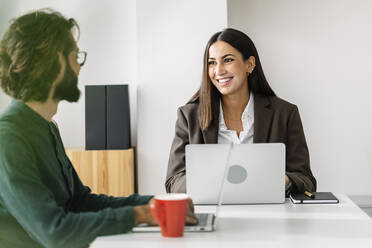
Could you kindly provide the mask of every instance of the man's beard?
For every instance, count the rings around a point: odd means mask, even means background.
[[[66,70],[62,79],[56,86],[54,94],[53,99],[58,100],[60,101],[65,100],[69,102],[76,102],[78,101],[80,97],[80,93],[81,93],[77,85],[78,85],[78,80],[77,76],[73,70],[72,70],[70,65],[67,61]]]

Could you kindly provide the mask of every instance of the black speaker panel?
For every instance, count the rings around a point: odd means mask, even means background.
[[[124,149],[131,149],[130,119],[130,115],[129,94],[128,85],[87,85],[85,88],[86,99],[85,100],[86,118],[85,122],[86,128],[86,150]]]
[[[131,147],[130,124],[130,115],[129,98],[128,85],[106,85],[106,102],[107,106],[106,111],[107,122],[106,129],[107,139],[106,145],[107,149],[128,149]]]
[[[106,149],[106,86],[96,85],[87,86],[85,88],[85,116],[86,146],[86,150],[102,150]]]

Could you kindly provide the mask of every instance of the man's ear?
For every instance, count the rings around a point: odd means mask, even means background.
[[[58,58],[60,65],[60,70],[56,78],[53,82],[49,94],[48,98],[52,98],[53,97],[56,85],[63,79],[66,69],[66,61],[64,57],[61,52],[58,52]]]
[[[61,52],[58,52],[58,57],[60,65],[60,70],[55,81],[60,81],[62,79],[66,69],[66,61],[64,57]]]

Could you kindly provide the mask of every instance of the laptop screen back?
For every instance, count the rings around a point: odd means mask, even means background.
[[[230,144],[194,144],[186,146],[186,177],[187,193],[193,200],[195,204],[218,204],[218,200],[222,193],[222,184],[224,181],[222,204],[253,204],[276,203],[283,203],[285,199],[285,148],[284,144],[278,143],[266,143],[262,144],[250,144],[232,145],[228,166],[226,166],[226,161],[229,151]],[[223,179],[226,170],[226,183]]]

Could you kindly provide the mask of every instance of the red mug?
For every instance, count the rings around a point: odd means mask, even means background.
[[[154,201],[150,202],[150,209],[153,216],[157,221],[161,229],[162,236],[167,237],[182,237],[184,232],[185,221],[187,212],[188,202],[189,197],[185,194],[170,193],[172,194],[159,195],[154,197]]]

